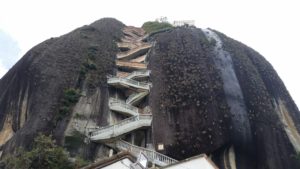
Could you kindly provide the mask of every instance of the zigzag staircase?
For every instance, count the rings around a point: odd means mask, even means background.
[[[116,87],[125,88],[132,88],[138,90],[149,91],[150,89],[150,84],[148,83],[140,82],[135,80],[119,77],[113,77],[109,79],[108,80],[108,84]]]
[[[149,115],[138,115],[127,118],[115,124],[100,128],[97,130],[90,132],[90,140],[93,141],[102,141],[116,138],[125,134],[133,131],[140,128],[145,127],[150,127],[152,122],[152,116],[151,114]]]
[[[111,98],[109,101],[109,108],[114,111],[121,113],[128,116],[135,116],[139,115],[139,110],[138,108],[126,103],[127,102],[117,99]]]
[[[155,164],[159,166],[165,166],[170,165],[177,162],[178,161],[174,159],[150,149],[145,148],[134,145],[122,140],[119,140],[115,142],[115,147],[116,147],[121,150],[130,152],[132,154],[137,157],[140,153],[141,152],[142,152],[147,156],[148,160]]]
[[[137,104],[145,97],[149,94],[149,91],[144,91],[146,92],[140,92],[131,94],[126,100],[126,104],[136,105]]]
[[[124,119],[108,126],[102,127],[89,128],[87,132],[92,142],[101,142],[123,151],[130,151],[133,155],[138,156],[140,152],[144,152],[150,161],[159,166],[165,166],[173,163],[177,161],[164,155],[154,151],[154,150],[134,145],[120,139],[122,136],[140,129],[152,127],[152,116],[151,112],[143,113],[142,108],[136,107],[149,93],[151,84],[147,79],[149,78],[151,72],[147,68],[145,61],[148,51],[152,45],[141,41],[144,39],[145,33],[141,28],[126,27],[123,31],[125,36],[122,41],[117,44],[121,52],[117,54],[117,59],[116,64],[118,68],[117,76],[112,77],[108,77],[108,84],[113,87],[119,90],[130,91],[125,100],[114,98],[110,98],[109,103],[109,107],[112,112],[122,115]]]

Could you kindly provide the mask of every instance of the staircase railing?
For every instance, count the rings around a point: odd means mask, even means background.
[[[130,74],[125,78],[130,79],[133,77],[141,75],[148,76],[149,76],[151,72],[150,70],[141,70],[139,71],[135,71]]]
[[[145,92],[135,93],[130,95],[126,100],[126,104],[129,104],[133,102],[133,100],[139,97],[143,97],[147,95],[149,92],[147,91]]]
[[[124,108],[127,109],[134,111],[136,113],[140,112],[138,111],[140,110],[136,107],[128,104],[125,103],[127,102],[118,99],[112,98],[110,98],[109,102],[110,106],[119,106]]]
[[[117,54],[117,58],[123,58],[138,52],[147,50],[148,49],[152,47],[152,45],[150,44],[142,44],[142,45],[132,49],[128,51],[122,52]]]
[[[147,83],[141,82],[134,80],[125,78],[113,77],[108,79],[108,83],[114,83],[121,82],[125,83],[130,84],[141,87],[142,88],[149,89],[149,84]]]
[[[113,130],[114,132],[117,129],[121,128],[123,126],[132,122],[138,121],[141,120],[152,120],[152,115],[150,114],[146,114],[148,115],[138,115],[130,117],[118,122],[118,123],[111,125],[110,125],[103,127],[98,128],[100,129],[95,128],[93,128],[97,130],[95,131],[96,130],[93,131],[89,131],[91,132],[90,136],[95,136],[106,132],[109,131]]]
[[[116,142],[116,147],[122,150],[124,150],[128,151],[133,154],[133,155],[138,156],[140,152],[143,152],[147,157],[150,161],[160,166],[164,166],[172,164],[178,161],[174,159],[162,154],[155,151],[154,150],[141,147],[136,146],[122,140],[120,140]]]

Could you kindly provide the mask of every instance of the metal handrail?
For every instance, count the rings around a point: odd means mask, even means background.
[[[135,93],[130,95],[126,100],[126,104],[130,103],[136,96],[140,95],[144,95],[145,94],[146,95],[150,92],[145,91],[147,92]]]
[[[123,100],[111,97],[110,96],[109,101],[110,103],[115,102],[125,103],[125,101],[123,101]]]
[[[132,110],[133,111],[137,113],[138,113],[138,108],[128,104],[127,105],[125,101],[113,98],[110,98],[110,102],[109,100],[110,106],[120,106],[126,109]]]
[[[165,155],[157,152],[151,149],[143,148],[144,147],[139,147],[135,145],[134,145],[122,140],[120,140],[116,142],[116,144],[117,148],[124,149],[128,151],[137,156],[141,152],[142,152],[146,155],[149,160],[158,165],[163,166],[169,165],[177,162],[178,161]]]
[[[151,72],[150,70],[142,70],[138,71],[135,71],[128,75],[129,76],[125,77],[129,79],[135,76],[142,75],[144,75],[149,76]]]
[[[140,94],[142,93],[133,93],[135,94],[131,94],[126,100],[126,103],[128,103],[135,97]]]
[[[142,50],[144,50],[152,47],[152,45],[150,44],[141,44],[141,45],[137,47],[127,51],[119,53],[117,55],[118,58],[124,57],[128,57],[127,56]]]
[[[117,77],[113,77],[108,79],[108,83],[113,83],[114,81],[118,81],[131,84],[145,88],[149,89],[149,84],[147,83],[141,82],[134,80],[125,78]]]
[[[104,126],[106,127],[101,127],[98,129],[91,132],[91,136],[99,135],[100,134],[105,132],[109,130],[113,130],[114,131],[115,129],[120,127],[131,122],[142,120],[148,120],[152,119],[152,115],[148,114],[146,116],[146,114],[144,115],[138,115],[130,117],[118,122],[118,123],[112,125]]]

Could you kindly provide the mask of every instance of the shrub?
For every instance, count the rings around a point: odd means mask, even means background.
[[[72,88],[71,88],[64,91],[64,95],[62,100],[62,104],[59,109],[58,113],[57,113],[54,118],[55,120],[55,124],[53,125],[56,125],[58,121],[63,119],[70,114],[71,109],[73,105],[77,103],[81,95],[80,95],[79,91]]]
[[[87,165],[89,164],[89,161],[86,160],[82,158],[77,156],[75,161],[75,165],[74,163],[76,169]]]
[[[51,137],[40,134],[34,139],[33,147],[32,150],[28,151],[24,151],[26,150],[20,148],[15,155],[11,155],[9,156],[4,160],[6,165],[6,168],[13,169],[42,169],[40,168],[47,169],[72,169],[76,167],[67,159],[69,158],[67,153],[63,150],[63,148],[56,145],[55,142]]]
[[[80,97],[79,91],[72,88],[65,90],[64,93],[64,102],[66,106],[72,104],[77,103]]]
[[[142,26],[143,29],[148,33],[150,33],[158,31],[162,29],[172,28],[173,27],[170,23],[162,22],[156,22],[158,21],[153,22],[149,21],[150,22],[145,22]]]
[[[88,49],[88,58],[92,60],[95,60],[96,58],[96,57],[98,50],[97,46],[90,46]]]

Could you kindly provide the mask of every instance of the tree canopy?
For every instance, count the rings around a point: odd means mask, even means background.
[[[172,28],[173,27],[170,23],[166,22],[150,21],[149,22],[145,22],[142,26],[143,29],[148,33],[150,33],[158,31],[162,29]]]
[[[18,149],[16,154],[8,156],[5,160],[6,168],[13,169],[42,169],[40,168],[47,169],[71,169],[78,168],[80,164],[75,163],[75,164],[69,161],[69,156],[64,150],[62,147],[56,145],[54,140],[52,140],[51,136],[47,136],[40,134],[34,139],[33,148],[29,151],[25,151],[24,149],[20,148]]]

